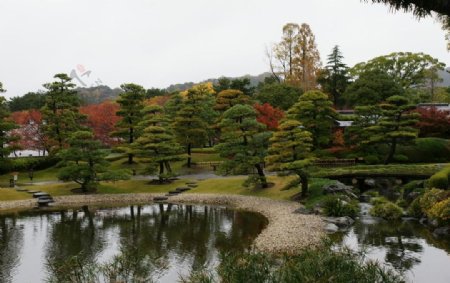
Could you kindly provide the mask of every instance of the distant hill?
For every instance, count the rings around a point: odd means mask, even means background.
[[[120,88],[116,88],[112,89],[108,86],[101,85],[101,86],[92,87],[86,88],[77,88],[77,91],[79,96],[83,103],[84,104],[97,104],[102,102],[106,100],[115,100],[120,93],[122,93],[122,90]]]
[[[196,84],[201,83],[211,82],[214,84],[218,82],[219,78],[211,78],[197,83],[192,82],[188,82],[177,84],[170,85],[170,86],[166,88],[166,91],[171,92],[182,91],[186,90],[190,88]],[[239,79],[246,78],[250,79],[250,83],[253,87],[258,85],[261,81],[262,83],[266,77],[270,77],[272,75],[271,74],[267,72],[256,76],[248,75],[243,76],[239,77],[225,77],[232,80],[233,79]]]

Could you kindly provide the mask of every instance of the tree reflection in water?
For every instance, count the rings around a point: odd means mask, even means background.
[[[48,227],[44,247],[46,272],[48,276],[40,279],[56,282],[62,282],[71,276],[78,276],[83,273],[87,282],[98,280],[108,282],[120,281],[125,282],[146,282],[169,275],[178,277],[180,273],[206,267],[210,268],[219,264],[219,253],[233,250],[242,251],[248,248],[266,224],[265,218],[257,214],[230,210],[225,208],[187,205],[159,204],[155,205],[135,206],[103,209],[85,206],[80,209],[67,209],[47,212],[29,213],[22,213],[14,217],[10,215],[0,216],[0,232],[1,274],[10,274],[14,268],[20,273],[25,272],[20,265],[15,264],[20,258],[29,256],[26,250],[20,249],[24,237],[20,229],[14,228],[15,219],[25,218],[29,221],[41,217],[44,226]],[[38,229],[36,233],[43,232]]]
[[[424,252],[424,245],[430,245],[450,252],[450,242],[443,239],[435,239],[429,229],[414,221],[405,221],[393,222],[383,221],[373,224],[367,224],[357,221],[353,227],[347,233],[338,233],[331,238],[337,242],[345,242],[351,246],[357,245],[359,250],[366,251],[368,258],[378,250],[384,251],[384,261],[392,266],[394,269],[403,274],[421,263],[421,259]]]

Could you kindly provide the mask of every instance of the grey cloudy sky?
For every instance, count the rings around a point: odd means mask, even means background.
[[[115,88],[124,82],[134,82],[148,87],[166,87],[171,84],[189,81],[199,81],[213,77],[263,73],[268,70],[265,54],[265,46],[280,39],[282,26],[287,22],[308,23],[315,34],[319,50],[323,60],[335,44],[340,45],[348,65],[353,64],[396,51],[426,52],[450,66],[450,55],[445,48],[444,34],[439,23],[430,18],[417,21],[411,14],[391,13],[386,6],[365,4],[355,0],[125,0],[0,0],[0,80],[8,91],[5,96],[11,97],[40,89],[43,83],[51,81],[53,74],[63,72],[68,73],[78,65],[83,65],[93,73],[86,83],[91,84],[98,78],[105,84]]]

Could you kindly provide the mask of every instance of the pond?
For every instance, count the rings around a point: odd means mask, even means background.
[[[361,203],[362,209],[364,213],[348,231],[337,233],[331,236],[334,240],[354,250],[364,252],[366,259],[375,260],[394,270],[403,275],[408,282],[423,283],[427,282],[440,283],[450,283],[450,238],[436,238],[429,229],[422,225],[417,221],[412,220],[408,221],[390,222],[374,218],[366,214],[370,208],[368,204]]]
[[[267,220],[259,214],[232,210],[222,207],[187,205],[156,204],[152,205],[107,208],[91,207],[46,211],[37,210],[0,215],[0,282],[45,282],[56,275],[55,270],[62,270],[61,263],[71,258],[76,258],[76,263],[84,266],[114,262],[126,265],[141,278],[151,279],[160,282],[176,282],[183,275],[187,275],[193,269],[202,267],[211,268],[219,264],[219,253],[233,250],[242,251],[248,249],[253,241],[267,224]]]

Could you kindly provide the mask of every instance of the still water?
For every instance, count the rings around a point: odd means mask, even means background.
[[[139,269],[143,277],[160,282],[175,282],[183,275],[187,275],[193,269],[204,267],[211,268],[219,264],[219,253],[233,250],[242,251],[249,248],[252,242],[266,225],[266,219],[259,214],[231,210],[223,207],[162,204],[158,205],[134,206],[110,208],[87,207],[52,211],[31,211],[0,215],[0,282],[46,282],[66,259],[77,256],[77,262],[87,266],[96,263],[109,263],[114,258],[123,257],[140,262],[140,266],[132,268]]]
[[[335,234],[333,238],[340,243],[356,251],[363,251],[367,259],[377,261],[394,270],[403,275],[407,282],[422,283],[450,283],[450,237],[446,238],[438,238],[434,237],[431,231],[416,221],[406,221],[390,222],[371,217],[367,213],[370,207],[364,207],[364,203],[361,210],[367,212],[359,218],[348,231]]]

